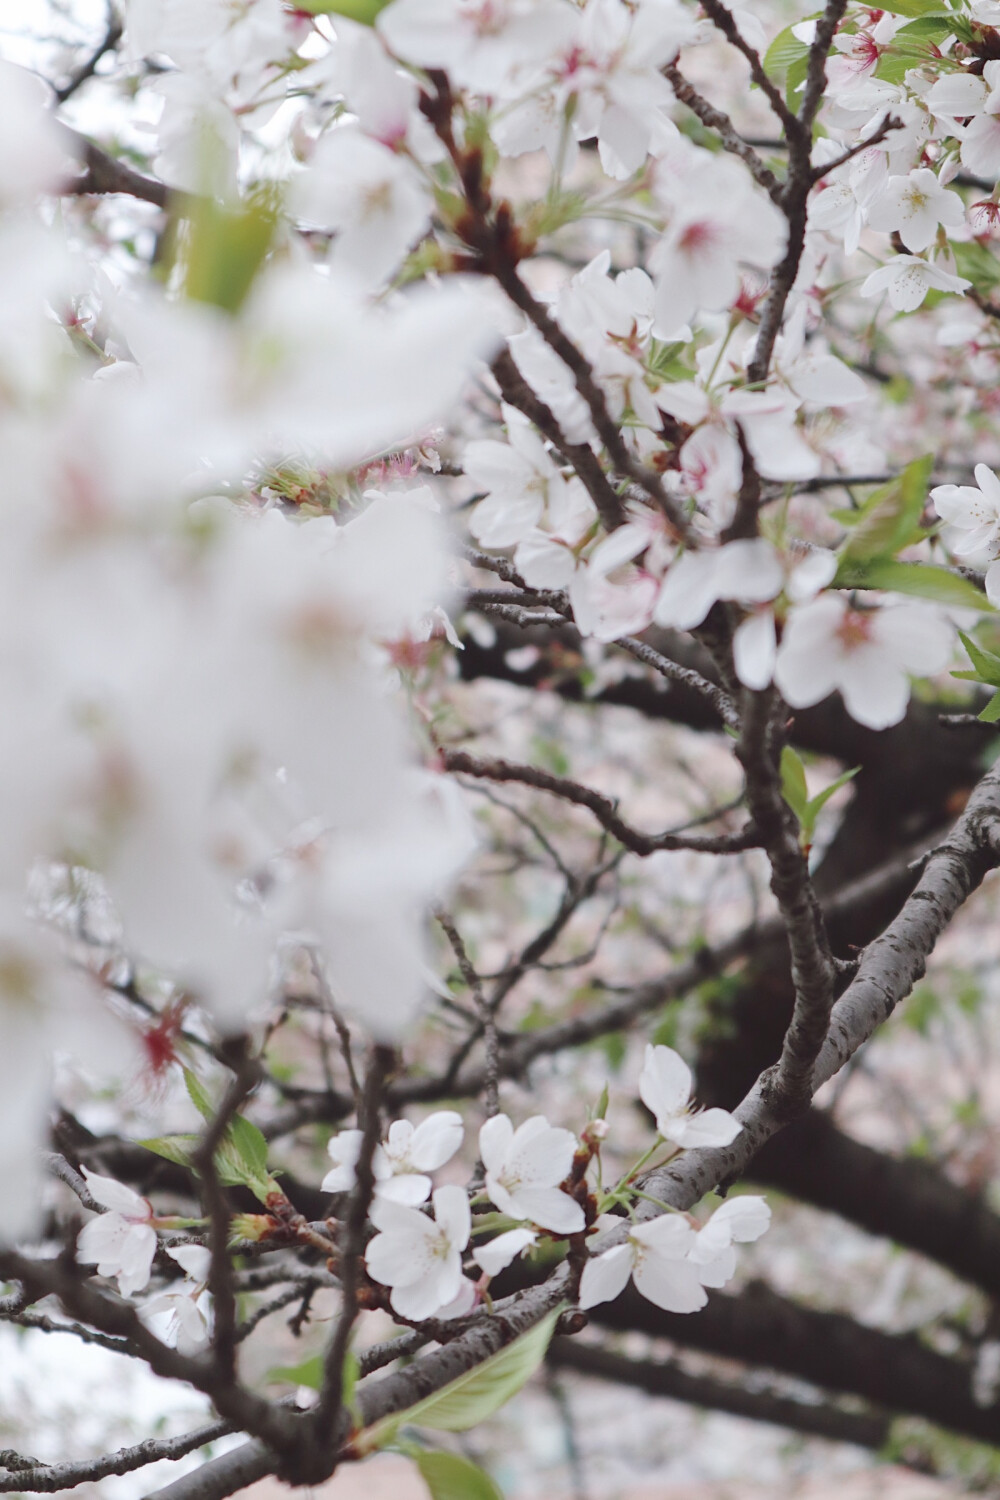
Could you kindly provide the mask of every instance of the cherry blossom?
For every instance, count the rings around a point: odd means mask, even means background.
[[[692,1075],[687,1065],[677,1053],[667,1046],[646,1044],[644,1065],[639,1080],[639,1093],[643,1102],[656,1118],[657,1130],[662,1137],[683,1148],[702,1146],[724,1146],[730,1144],[743,1128],[725,1109],[713,1108],[696,1112],[692,1110]]]
[[[891,176],[868,206],[868,222],[875,229],[898,232],[908,251],[916,253],[925,250],[935,239],[939,224],[953,229],[965,223],[964,205],[959,195],[942,187],[933,171],[922,167],[904,176]]]
[[[871,298],[885,291],[893,308],[898,311],[912,311],[921,305],[929,290],[962,293],[972,285],[967,279],[952,274],[933,264],[914,255],[897,255],[891,261],[872,272],[861,286],[861,296]]]
[[[700,1276],[700,1268],[688,1258],[696,1240],[694,1233],[682,1217],[670,1213],[649,1222],[631,1225],[625,1242],[589,1258],[585,1264],[580,1286],[579,1305],[584,1310],[619,1297],[631,1277],[639,1293],[657,1306],[674,1313],[693,1313],[705,1305],[707,1298]]]
[[[116,1278],[121,1295],[128,1297],[148,1285],[158,1237],[152,1225],[153,1211],[150,1203],[125,1185],[82,1167],[90,1195],[107,1210],[89,1221],[80,1232],[77,1244],[77,1258],[85,1264],[96,1264],[100,1275]]]
[[[732,1247],[734,1243],[755,1241],[765,1233],[771,1222],[771,1210],[762,1197],[740,1196],[726,1200],[696,1234],[689,1253],[690,1261],[698,1267],[698,1275],[704,1286],[723,1287],[734,1275],[736,1267],[736,1253]]]
[[[536,1243],[538,1237],[535,1231],[522,1226],[502,1233],[473,1251],[473,1259],[488,1276],[495,1276],[508,1266],[527,1249]]]
[[[8,208],[35,198],[38,194],[53,190],[72,175],[76,165],[67,143],[49,110],[48,91],[42,81],[24,69],[0,58],[0,209]]]
[[[417,1320],[434,1316],[460,1297],[463,1282],[462,1255],[469,1241],[471,1218],[465,1190],[455,1185],[436,1189],[433,1195],[433,1220],[417,1209],[386,1199],[376,1199],[370,1217],[379,1232],[369,1244],[364,1258],[371,1277],[392,1289],[389,1302],[400,1316]]]
[[[486,1170],[486,1192],[501,1212],[559,1234],[572,1234],[584,1229],[583,1208],[558,1187],[570,1174],[577,1140],[568,1130],[552,1127],[543,1116],[535,1116],[525,1121],[515,1130],[508,1116],[499,1113],[482,1126],[479,1137],[480,1154]]]
[[[746,169],[740,163],[699,152],[699,160],[686,162],[682,190],[668,191],[668,223],[649,260],[656,284],[656,318],[663,327],[677,328],[689,320],[696,310],[716,310],[728,306],[736,297],[740,285],[739,262],[770,266],[780,254],[787,227],[778,210],[755,186]]]
[[[791,609],[778,654],[774,680],[791,707],[805,707],[818,702],[839,688],[850,716],[872,729],[882,729],[898,722],[904,715],[910,692],[909,673],[928,676],[944,670],[950,657],[953,635],[950,625],[933,610],[912,605],[897,605],[885,608],[859,608],[837,593],[826,593],[816,600]]]
[[[208,1345],[212,1329],[211,1298],[206,1289],[211,1260],[211,1252],[199,1245],[165,1246],[167,1254],[185,1270],[185,1280],[179,1288],[171,1288],[145,1301],[140,1308],[140,1317],[161,1339],[184,1355],[197,1355]]]
[[[431,1192],[432,1182],[427,1174],[444,1165],[461,1146],[464,1130],[462,1119],[455,1111],[441,1111],[430,1115],[415,1127],[407,1120],[397,1120],[390,1125],[387,1140],[376,1146],[372,1162],[376,1194],[381,1198],[414,1206],[425,1202]],[[335,1165],[320,1184],[323,1191],[342,1192],[352,1189],[356,1179],[356,1168],[363,1137],[359,1130],[349,1130],[332,1137],[328,1143],[328,1153]]]
[[[333,252],[333,261],[371,285],[379,285],[396,269],[407,251],[429,226],[432,201],[414,167],[405,158],[355,129],[348,127],[328,131],[317,144],[307,172],[294,183],[292,205],[305,221],[337,231]]]

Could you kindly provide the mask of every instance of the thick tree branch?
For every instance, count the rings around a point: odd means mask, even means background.
[[[674,1360],[633,1359],[590,1341],[557,1338],[552,1342],[546,1358],[551,1365],[589,1376],[711,1410],[717,1410],[839,1442],[880,1450],[889,1438],[892,1415],[874,1406],[861,1413],[829,1402],[803,1402],[769,1390],[749,1388],[746,1384],[690,1373]]]

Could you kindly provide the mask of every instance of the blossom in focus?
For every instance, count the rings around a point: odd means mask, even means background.
[[[501,1212],[559,1234],[577,1233],[584,1228],[583,1208],[557,1186],[571,1173],[577,1141],[570,1131],[550,1126],[543,1116],[532,1116],[515,1130],[508,1116],[499,1113],[482,1126],[479,1137],[480,1154],[486,1170],[485,1186],[490,1199]]]
[[[872,298],[885,291],[892,307],[897,311],[912,311],[921,305],[930,289],[948,292],[963,293],[973,284],[964,278],[950,274],[930,262],[913,255],[898,255],[884,265],[879,267],[866,278],[860,290],[863,297]]]
[[[588,1259],[581,1278],[579,1304],[584,1310],[618,1297],[632,1277],[638,1292],[657,1306],[674,1313],[691,1313],[704,1306],[708,1299],[697,1268],[688,1257],[696,1238],[687,1221],[678,1215],[665,1214],[649,1222],[631,1225],[626,1241]]]
[[[373,1203],[370,1218],[379,1232],[369,1244],[364,1258],[371,1278],[391,1288],[390,1304],[399,1315],[415,1320],[432,1317],[461,1296],[463,1284],[462,1255],[469,1241],[471,1217],[465,1189],[451,1185],[436,1189],[433,1195],[434,1219],[415,1208],[378,1197]]]
[[[139,1317],[166,1343],[188,1357],[197,1355],[207,1346],[211,1333],[211,1298],[206,1288],[211,1261],[211,1252],[200,1245],[166,1246],[166,1253],[185,1269],[186,1277],[180,1287],[172,1287],[143,1303],[139,1310]]]
[[[440,1111],[429,1116],[416,1127],[406,1120],[397,1120],[390,1125],[387,1140],[376,1146],[372,1161],[376,1196],[411,1205],[419,1205],[427,1200],[433,1183],[427,1174],[444,1165],[461,1146],[464,1130],[461,1116],[454,1111]],[[332,1137],[328,1143],[328,1153],[335,1165],[321,1182],[321,1190],[331,1192],[351,1191],[356,1181],[356,1168],[363,1137],[360,1130],[346,1130]]]
[[[120,1293],[127,1298],[148,1285],[158,1238],[152,1225],[153,1211],[150,1203],[126,1186],[82,1167],[91,1196],[107,1210],[87,1223],[80,1233],[77,1244],[77,1257],[83,1264],[96,1264],[99,1275],[117,1278]]]
[[[1000,547],[1000,478],[985,464],[979,463],[974,468],[975,486],[941,485],[931,489],[930,495],[939,516],[950,525],[966,533],[952,548],[956,555],[964,556],[987,550],[992,557]]]
[[[736,1265],[734,1243],[755,1241],[765,1233],[771,1221],[771,1211],[764,1197],[741,1196],[726,1200],[696,1234],[689,1253],[690,1261],[698,1267],[698,1276],[704,1286],[723,1287],[734,1276]]]
[[[820,598],[790,611],[778,655],[774,681],[791,707],[805,707],[819,702],[839,688],[850,716],[873,730],[885,728],[903,719],[910,694],[909,674],[927,677],[944,670],[951,655],[953,632],[947,621],[933,608],[905,604],[871,610],[859,610],[838,593],[824,593]]]
[[[495,1276],[512,1263],[514,1259],[535,1243],[538,1237],[535,1231],[521,1227],[500,1234],[486,1244],[473,1251],[473,1259],[488,1276]]]
[[[639,1095],[655,1117],[659,1135],[683,1148],[730,1145],[743,1128],[729,1112],[719,1108],[712,1108],[700,1111],[692,1111],[692,1074],[686,1063],[676,1052],[667,1046],[647,1044],[644,1064],[639,1080]]]
[[[959,195],[942,187],[933,171],[928,168],[919,168],[904,176],[891,176],[869,205],[868,222],[873,229],[897,232],[909,252],[921,252],[935,240],[939,224],[951,228],[960,227],[965,221],[964,203]]]

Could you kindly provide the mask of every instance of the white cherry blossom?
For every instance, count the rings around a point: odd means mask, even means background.
[[[371,1219],[379,1233],[369,1243],[364,1260],[373,1279],[391,1288],[391,1307],[403,1317],[419,1320],[434,1316],[461,1297],[463,1286],[462,1255],[469,1241],[471,1219],[466,1190],[457,1186],[444,1186],[433,1193],[434,1219],[415,1208],[381,1198],[372,1204]]]
[[[99,1175],[82,1167],[90,1194],[108,1210],[90,1220],[81,1231],[77,1244],[77,1257],[83,1264],[96,1264],[100,1275],[116,1278],[121,1295],[128,1297],[148,1285],[157,1244],[156,1230],[152,1227],[153,1210],[150,1202],[116,1180]]]
[[[579,1305],[585,1310],[618,1297],[632,1278],[639,1293],[657,1306],[674,1313],[695,1312],[705,1305],[707,1296],[700,1278],[700,1269],[688,1258],[696,1240],[694,1232],[680,1215],[665,1214],[648,1222],[631,1225],[625,1242],[587,1259],[581,1279]]]
[[[333,261],[369,285],[378,286],[395,271],[408,250],[429,228],[432,199],[413,165],[405,157],[352,127],[330,129],[318,142],[306,173],[293,183],[292,207],[307,222],[337,231],[333,251]]]
[[[550,1126],[544,1116],[534,1116],[525,1121],[515,1131],[509,1116],[498,1114],[483,1124],[479,1136],[480,1153],[486,1172],[485,1187],[490,1199],[501,1212],[559,1234],[572,1234],[584,1229],[583,1209],[558,1186],[570,1174],[577,1143],[571,1131]]]
[[[692,1106],[692,1077],[690,1069],[678,1053],[666,1046],[647,1044],[644,1064],[639,1080],[639,1096],[656,1118],[657,1130],[662,1137],[684,1148],[703,1146],[724,1146],[730,1144],[743,1128],[729,1112],[718,1107],[694,1112]]]
[[[497,1275],[527,1249],[536,1243],[538,1236],[536,1232],[524,1227],[506,1231],[473,1251],[473,1259],[489,1277]]]
[[[689,1253],[690,1260],[698,1269],[699,1278],[706,1287],[722,1287],[733,1277],[736,1267],[736,1254],[732,1247],[734,1243],[755,1241],[765,1233],[771,1221],[771,1210],[763,1197],[740,1196],[726,1200],[696,1234]]]
[[[885,292],[892,307],[897,311],[912,311],[921,305],[929,290],[962,293],[973,284],[966,279],[952,274],[928,261],[913,255],[898,255],[884,265],[871,272],[862,285],[860,294],[868,299]]]
[[[909,674],[931,676],[945,669],[951,655],[953,629],[932,606],[900,605],[875,609],[858,609],[840,594],[829,592],[814,601],[792,609],[784,630],[774,676],[780,691],[792,707],[805,707],[821,701],[837,688],[842,692],[849,715],[871,729],[883,729],[903,719],[910,694]]]
[[[868,206],[868,221],[872,228],[884,231],[898,231],[907,250],[915,253],[925,250],[935,239],[940,224],[948,228],[958,228],[966,222],[964,204],[959,194],[943,188],[934,172],[928,168],[919,168],[904,176],[892,176]]]
[[[186,1356],[196,1355],[206,1348],[210,1338],[212,1325],[211,1297],[206,1288],[211,1261],[210,1251],[198,1245],[166,1246],[166,1253],[185,1269],[186,1278],[180,1287],[172,1287],[144,1302],[139,1309],[139,1316],[163,1341]]]

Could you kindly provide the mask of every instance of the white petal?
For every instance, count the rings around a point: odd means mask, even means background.
[[[633,1265],[633,1250],[629,1244],[615,1246],[599,1255],[590,1257],[585,1264],[580,1284],[579,1305],[585,1310],[602,1303],[616,1299],[626,1287]]]
[[[660,1134],[666,1134],[663,1125],[685,1111],[690,1101],[691,1089],[691,1072],[684,1060],[673,1050],[665,1046],[653,1046],[647,1043],[644,1066],[639,1079],[639,1096],[656,1118]]]
[[[453,1249],[463,1251],[468,1244],[471,1228],[471,1217],[468,1199],[465,1189],[456,1185],[447,1185],[436,1190],[433,1195],[433,1203],[436,1222],[446,1236]]]
[[[419,1124],[413,1134],[409,1154],[413,1165],[425,1172],[431,1172],[443,1166],[461,1147],[464,1134],[464,1127],[461,1115],[454,1111],[440,1111],[431,1115]]]
[[[526,1228],[519,1228],[505,1232],[473,1252],[473,1260],[491,1277],[498,1274],[529,1246],[536,1242],[537,1236],[534,1231]]]
[[[376,1196],[403,1205],[416,1206],[424,1203],[430,1194],[433,1183],[430,1177],[419,1173],[401,1172],[377,1183],[375,1190]]]
[[[111,1178],[98,1175],[83,1165],[82,1171],[87,1183],[91,1196],[105,1207],[126,1217],[142,1220],[148,1219],[151,1211],[147,1201],[128,1187]]]
[[[772,680],[777,653],[777,643],[774,616],[770,610],[759,610],[740,623],[734,634],[733,642],[734,664],[738,678],[745,686],[755,690],[761,690],[767,687]]]
[[[479,1132],[479,1150],[482,1161],[488,1172],[495,1172],[499,1170],[514,1133],[512,1122],[505,1114],[497,1114],[485,1122]]]
[[[583,1210],[579,1204],[555,1187],[543,1188],[522,1188],[512,1196],[518,1217],[529,1220],[543,1228],[559,1234],[572,1234],[580,1232],[586,1225]]]
[[[670,1312],[687,1313],[699,1310],[707,1301],[707,1295],[699,1279],[697,1268],[688,1261],[667,1259],[650,1252],[641,1258],[632,1275],[637,1289],[649,1301]]]

